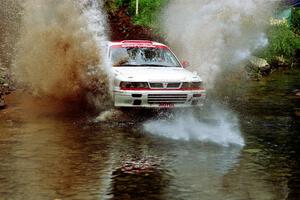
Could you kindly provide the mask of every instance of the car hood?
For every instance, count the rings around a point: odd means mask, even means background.
[[[189,71],[183,68],[179,67],[113,67],[114,74],[115,74],[117,78],[123,81],[127,81],[148,82],[180,82],[201,81],[200,77],[196,74]]]

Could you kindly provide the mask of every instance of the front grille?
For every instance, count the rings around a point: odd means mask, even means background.
[[[151,88],[155,88],[166,89],[176,89],[180,88],[181,84],[181,82],[170,82],[168,83],[149,83]]]
[[[164,88],[163,83],[150,83],[150,87],[153,88]]]
[[[158,104],[167,103],[182,104],[186,102],[187,98],[187,94],[148,94],[148,103],[151,104]]]
[[[167,84],[167,88],[179,88],[181,84],[182,83],[178,83],[174,82],[175,83],[169,83]]]

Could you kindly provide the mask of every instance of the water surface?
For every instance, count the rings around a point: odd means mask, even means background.
[[[0,199],[152,199],[222,199],[235,200],[260,199],[264,200],[273,199],[299,199],[300,174],[299,165],[299,109],[300,99],[294,95],[292,91],[300,87],[300,70],[295,70],[287,74],[276,74],[260,82],[250,82],[246,88],[238,86],[234,89],[226,91],[232,97],[229,105],[236,113],[240,122],[241,133],[245,141],[245,146],[232,145],[226,146],[208,142],[175,140],[147,133],[141,128],[141,123],[131,119],[123,119],[119,122],[114,121],[94,123],[89,122],[91,116],[84,114],[78,109],[60,111],[49,102],[34,99],[18,92],[9,97],[10,106],[5,110],[0,111]]]

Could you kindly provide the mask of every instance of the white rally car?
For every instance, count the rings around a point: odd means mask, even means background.
[[[125,41],[113,42],[107,42],[107,55],[113,69],[114,77],[113,95],[114,101],[114,105],[117,107],[139,107],[162,108],[189,107],[202,105],[203,102],[206,96],[206,91],[202,86],[202,80],[197,74],[186,70],[169,48],[163,44],[155,42],[143,40],[123,40]]]

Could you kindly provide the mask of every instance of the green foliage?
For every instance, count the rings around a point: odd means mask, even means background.
[[[166,5],[169,0],[139,0],[139,13],[136,17],[135,11],[136,13],[136,0],[114,0],[116,6],[118,7],[127,6],[128,8],[129,14],[133,17],[134,23],[140,25],[149,27],[153,28],[157,28],[159,26],[158,23],[157,18],[160,13],[161,9]]]
[[[158,24],[157,19],[159,15],[161,10],[166,4],[168,0],[150,0],[152,1],[146,0],[139,0],[139,15],[135,16],[136,2],[136,0],[131,0],[130,6],[129,9],[130,13],[134,16],[134,22],[137,24],[154,28],[158,27]]]
[[[297,49],[300,49],[300,39],[298,35],[294,33],[291,29],[287,24],[283,23],[283,24],[274,25],[270,27],[268,31],[269,45],[263,52],[260,52],[260,56],[264,57],[268,62],[270,62],[276,57],[282,57],[288,60],[291,60],[295,54]]]
[[[131,0],[115,0],[115,3],[117,7],[126,6],[128,6],[130,4]]]
[[[292,17],[291,21],[292,25],[293,28],[296,33],[300,34],[300,8],[297,8],[293,9],[292,13]]]

